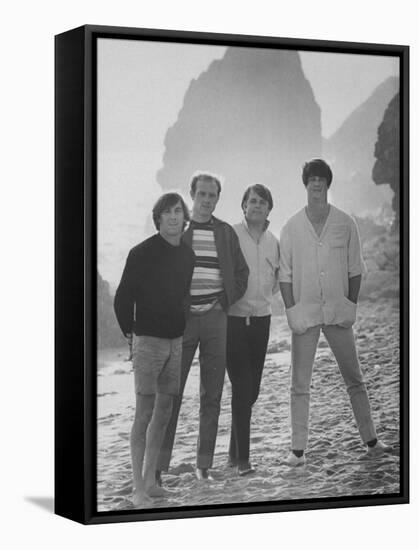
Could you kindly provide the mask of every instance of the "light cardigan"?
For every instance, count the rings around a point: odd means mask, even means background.
[[[257,317],[270,315],[273,296],[279,289],[279,241],[271,232],[265,229],[258,242],[254,240],[249,231],[246,219],[241,222],[233,226],[239,240],[240,246],[249,269],[249,275],[247,288],[245,294],[235,303],[229,309],[228,314],[232,316],[245,317]]]
[[[280,246],[280,282],[292,283],[292,287],[295,305],[286,312],[295,312],[305,329],[321,324],[335,324],[345,326],[354,323],[356,306],[348,298],[349,279],[367,272],[362,256],[360,239],[357,226],[353,218],[337,208],[331,205],[328,217],[320,236],[317,235],[308,217],[304,208],[290,218],[281,231]]]

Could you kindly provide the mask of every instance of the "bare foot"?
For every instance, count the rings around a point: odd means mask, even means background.
[[[132,498],[132,502],[135,507],[141,507],[146,506],[151,504],[152,502],[148,495],[147,495],[145,491],[135,491],[133,494]]]
[[[171,493],[171,491],[157,485],[153,485],[147,488],[146,487],[146,492],[149,497],[156,498],[169,496]]]

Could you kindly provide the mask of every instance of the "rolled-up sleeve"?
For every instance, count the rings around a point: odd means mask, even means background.
[[[291,240],[289,234],[289,230],[288,225],[285,225],[281,232],[279,250],[280,248],[279,267],[279,282],[284,283],[292,283],[292,253]]]
[[[361,242],[358,228],[356,222],[352,218],[350,226],[350,233],[348,249],[348,274],[349,278],[351,278],[359,275],[363,275],[367,273],[367,269],[364,261],[362,255]]]
[[[279,290],[280,289],[279,282],[279,278],[280,270],[279,266],[280,256],[280,247],[279,242],[275,237],[276,245],[276,256],[275,260],[276,260],[274,272],[274,285],[272,290],[272,294],[276,294]]]

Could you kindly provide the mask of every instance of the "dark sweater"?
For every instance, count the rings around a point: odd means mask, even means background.
[[[178,246],[174,246],[167,242],[160,234],[156,234],[133,248],[129,253],[121,280],[115,295],[114,308],[119,324],[124,335],[133,332],[137,335],[145,335],[172,339],[182,335],[185,327],[185,314],[188,303],[189,292],[195,260],[195,256],[190,247],[182,243]]]

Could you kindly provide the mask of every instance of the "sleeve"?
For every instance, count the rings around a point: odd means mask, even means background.
[[[276,246],[276,260],[275,265],[277,266],[275,270],[274,276],[275,278],[274,285],[272,291],[273,294],[276,294],[279,290],[280,288],[279,284],[280,280],[279,278],[280,274],[279,261],[280,263],[280,244],[277,238],[275,236]]]
[[[125,337],[126,336],[133,331],[134,318],[135,294],[134,278],[133,274],[134,266],[133,256],[131,251],[128,256],[119,286],[116,291],[114,302],[114,308],[117,320],[122,331]]]
[[[241,298],[245,293],[247,288],[249,272],[249,269],[239,244],[239,240],[237,235],[233,228],[230,227],[232,244],[234,264],[234,294],[231,301],[231,305]]]
[[[196,260],[195,254],[191,248],[187,247],[188,255],[189,266],[189,270],[187,278],[186,288],[183,301],[184,309],[185,314],[187,314],[189,310],[191,303],[191,296],[190,292],[193,274],[194,269]]]
[[[359,275],[363,275],[367,273],[367,269],[364,261],[362,255],[361,241],[357,225],[355,221],[351,217],[350,231],[348,247],[348,274],[349,278],[351,278]]]
[[[281,232],[279,248],[280,252],[279,265],[279,282],[284,283],[292,283],[292,250],[291,241],[289,233],[289,227],[287,223],[283,228]]]

